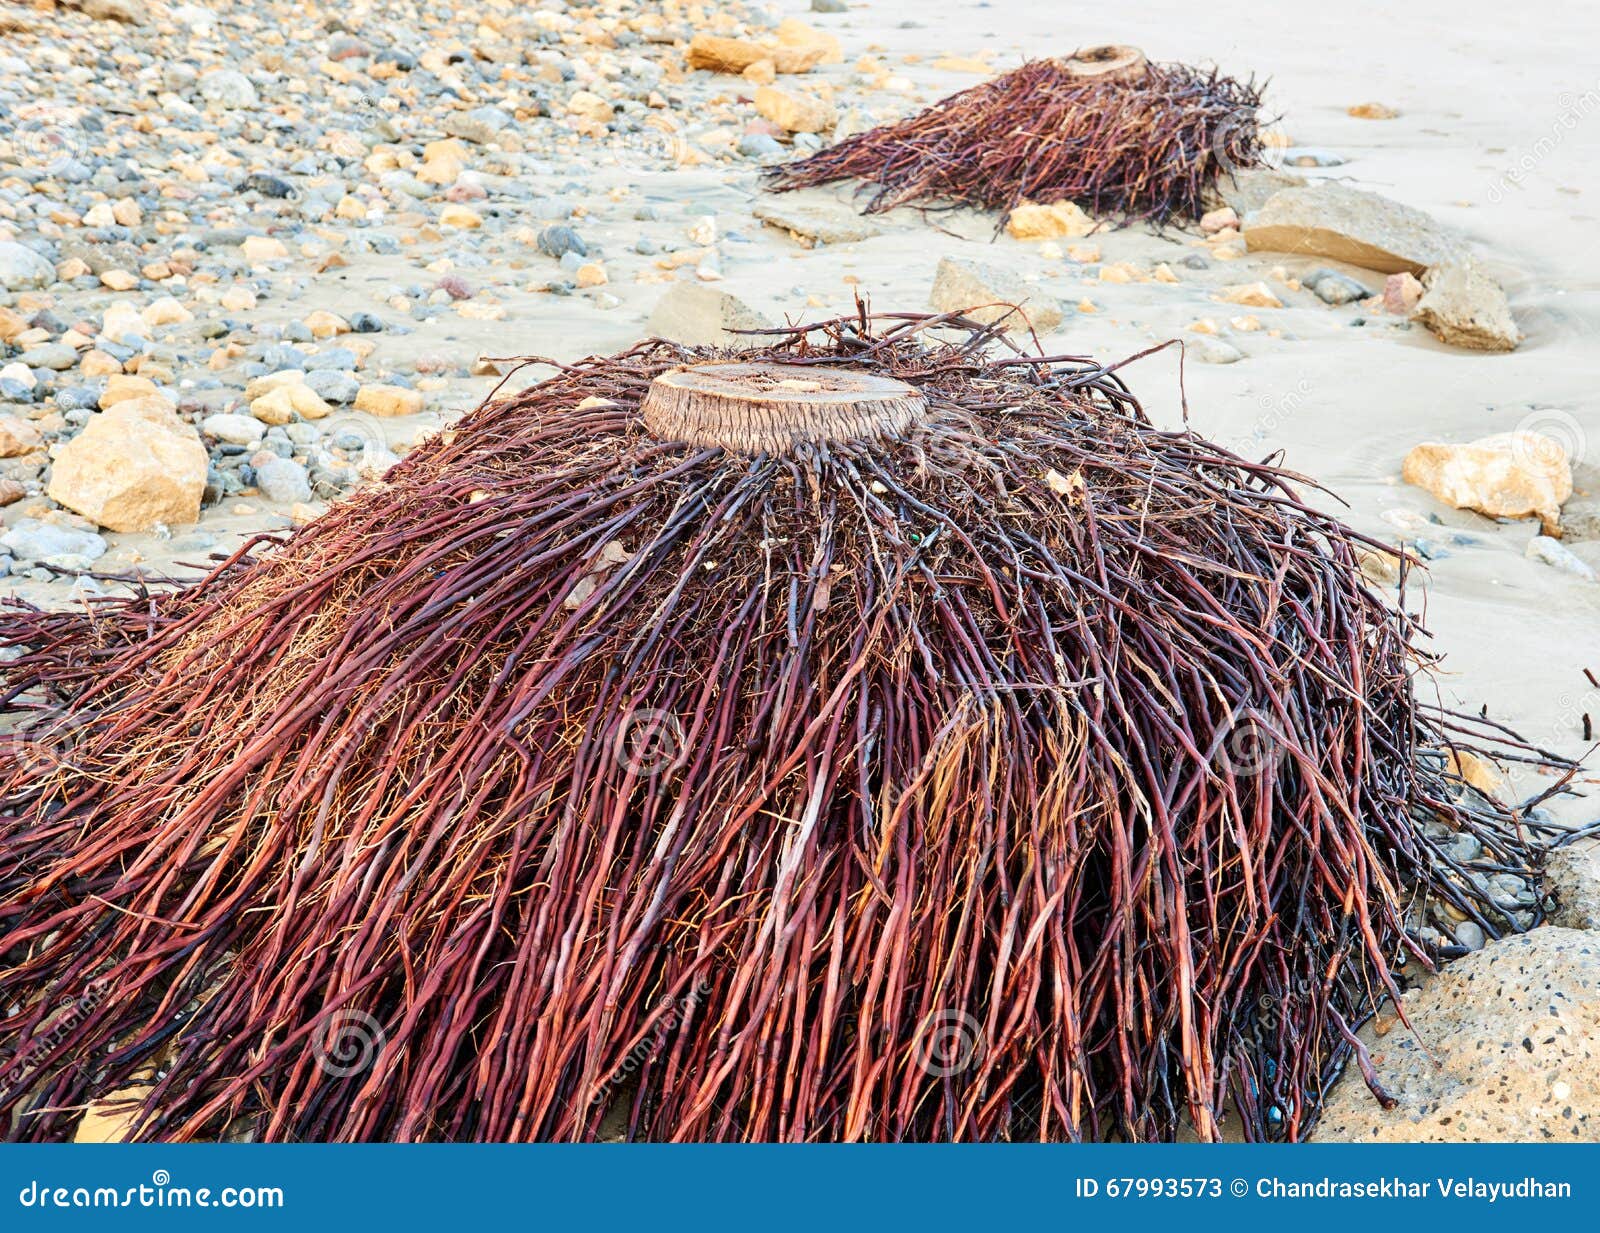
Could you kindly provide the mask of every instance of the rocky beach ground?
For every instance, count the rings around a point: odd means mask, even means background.
[[[122,589],[99,575],[189,576],[253,536],[309,521],[475,405],[507,375],[520,386],[550,370],[496,358],[613,352],[653,333],[692,343],[727,342],[725,331],[847,313],[859,293],[879,309],[952,309],[997,299],[1021,304],[1047,350],[1114,359],[1181,338],[1190,423],[1245,454],[1273,454],[1345,498],[1357,529],[1407,545],[1428,564],[1427,589],[1406,594],[1450,657],[1437,687],[1445,701],[1515,726],[1541,747],[1581,757],[1600,718],[1600,666],[1600,401],[1592,382],[1600,261],[1586,249],[1600,94],[1569,52],[1504,51],[1488,14],[1456,20],[1456,42],[1437,48],[1425,14],[1355,13],[1386,28],[1392,45],[1360,65],[1329,60],[1348,40],[1330,15],[1308,31],[1242,30],[1171,6],[1078,28],[1007,4],[623,2],[164,5],[149,0],[0,3],[0,593],[53,607]],[[1110,39],[1273,79],[1271,167],[1228,185],[1201,227],[1117,228],[1067,209],[1019,215],[1007,232],[972,210],[857,215],[847,187],[775,196],[760,189],[762,169],[909,111],[1034,56]],[[1380,1022],[1367,1031],[1377,1066],[1401,1102],[1387,1113],[1346,1081],[1328,1131],[1347,1137],[1600,1137],[1596,1064],[1584,1039],[1600,1015],[1599,872],[1584,851],[1559,860],[1560,929],[1490,944],[1471,922],[1431,916],[1416,923],[1469,958],[1415,994],[1423,1051]],[[1181,422],[1177,348],[1124,372],[1159,423]],[[1550,782],[1532,770],[1463,766],[1526,799]],[[1593,820],[1593,798],[1562,797],[1544,806],[1564,823]],[[1395,593],[1395,560],[1373,553],[1372,580]],[[1488,1000],[1462,992],[1475,979],[1516,987]],[[1497,69],[1496,99],[1475,93],[1476,67]],[[1508,913],[1528,910],[1526,888],[1505,887]]]

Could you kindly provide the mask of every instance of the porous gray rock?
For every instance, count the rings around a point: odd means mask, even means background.
[[[1549,855],[1546,862],[1545,888],[1555,902],[1550,919],[1552,924],[1581,930],[1600,930],[1600,844],[1591,843],[1558,848]]]
[[[1412,1029],[1388,1016],[1389,1029],[1372,1043],[1371,1057],[1379,1082],[1397,1103],[1387,1110],[1374,1097],[1353,1064],[1332,1090],[1315,1137],[1323,1141],[1371,1142],[1600,1141],[1600,935],[1568,928],[1546,927],[1494,941],[1454,963],[1423,988],[1407,994],[1403,1005]]]

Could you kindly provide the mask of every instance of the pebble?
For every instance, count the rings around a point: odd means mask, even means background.
[[[573,253],[580,258],[586,256],[589,250],[576,231],[568,225],[557,224],[548,226],[541,230],[537,238],[537,246],[540,252],[558,259]]]
[[[279,504],[292,504],[298,502],[310,502],[312,494],[306,468],[287,457],[275,457],[264,461],[255,467],[256,485],[266,499]]]
[[[12,292],[47,287],[56,280],[55,270],[50,262],[33,250],[21,244],[12,242],[0,242],[0,287]]]
[[[66,564],[79,561],[92,562],[107,552],[109,546],[103,537],[93,532],[60,526],[30,518],[23,519],[0,537],[0,548],[6,549],[19,561],[61,565],[65,568],[86,568],[86,565]]]
[[[1525,556],[1589,583],[1597,580],[1596,572],[1591,566],[1556,539],[1543,535],[1536,535],[1530,539]]]
[[[1332,305],[1342,305],[1364,299],[1372,294],[1364,285],[1352,277],[1328,268],[1320,268],[1302,280],[1302,285],[1313,291],[1322,302]]]

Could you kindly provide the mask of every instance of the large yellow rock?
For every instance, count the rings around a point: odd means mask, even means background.
[[[1093,232],[1097,222],[1073,202],[1062,201],[1046,205],[1024,202],[1014,208],[1008,218],[1006,226],[1009,235],[1021,240],[1068,238],[1081,238]]]
[[[83,430],[56,453],[47,495],[60,504],[114,531],[147,531],[159,524],[184,525],[198,521],[208,462],[207,453],[195,429],[183,422],[164,398],[150,397],[125,400],[91,417]]]
[[[358,392],[354,405],[356,411],[386,417],[391,417],[417,414],[423,410],[424,398],[420,391],[403,387],[385,384],[371,384],[362,386]]]
[[[1492,517],[1523,518],[1531,515],[1539,517],[1546,535],[1559,536],[1560,506],[1571,497],[1573,486],[1570,464],[1563,444],[1553,438],[1530,431],[1498,434],[1466,444],[1423,443],[1410,450],[1403,463],[1403,480],[1422,488],[1447,505],[1475,510]]]
[[[755,91],[754,100],[757,112],[790,133],[818,133],[831,128],[836,120],[835,108],[829,103],[810,95],[763,85]]]

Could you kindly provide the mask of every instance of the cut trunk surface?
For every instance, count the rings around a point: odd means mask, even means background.
[[[741,363],[718,363],[671,370],[654,379],[640,407],[647,427],[663,440],[718,446],[738,452],[784,454],[803,444],[872,439],[899,434],[921,418],[927,405],[921,393],[907,383],[858,371],[801,365]]]
[[[1143,52],[1136,47],[1112,44],[1093,47],[1078,51],[1063,62],[1073,76],[1088,78],[1101,78],[1109,80],[1129,80],[1142,76],[1148,67],[1148,62]]]

